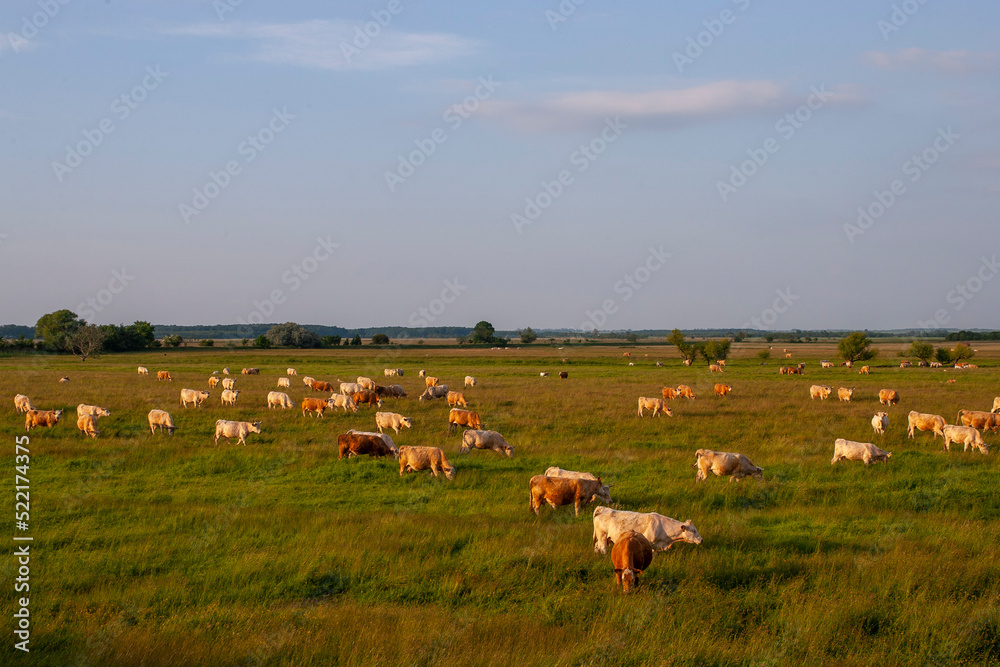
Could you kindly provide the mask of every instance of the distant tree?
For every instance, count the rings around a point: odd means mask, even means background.
[[[726,358],[730,349],[731,343],[730,339],[723,339],[719,340],[711,340],[704,343],[701,347],[701,354],[710,362]]]
[[[699,346],[694,345],[685,341],[685,336],[680,330],[676,328],[672,330],[671,335],[667,338],[667,342],[676,346],[682,357],[686,360],[693,360],[697,355],[699,350]]]
[[[273,326],[267,331],[266,336],[274,346],[305,348],[316,348],[321,347],[322,343],[318,335],[314,332],[308,330],[294,322],[286,322],[286,323]]]
[[[271,340],[267,336],[262,334],[263,335],[259,335],[254,339],[252,344],[254,348],[263,349],[268,349],[272,347]]]
[[[371,345],[387,345],[391,342],[389,336],[383,333],[376,333],[371,338]]]
[[[507,339],[495,336],[495,330],[492,324],[487,321],[479,321],[464,341],[473,344],[486,344],[498,346],[502,346],[507,344]]]
[[[246,347],[250,344],[250,339],[246,338],[242,338],[241,343],[242,347]]]
[[[949,349],[945,347],[936,348],[934,356],[937,361],[943,364],[950,364],[952,359],[951,353]]]
[[[213,347],[215,343],[213,339],[201,339],[203,340],[199,341],[199,346],[204,347]]]
[[[757,357],[762,360],[768,360],[771,355],[770,349],[762,349],[757,352]]]
[[[360,334],[357,334],[351,339],[350,344],[352,346],[361,346],[362,344],[362,340]]]
[[[840,356],[846,361],[853,362],[869,360],[877,356],[878,350],[871,348],[871,341],[865,333],[860,331],[856,331],[841,339],[838,343],[838,351]]]
[[[46,349],[58,352],[69,351],[68,340],[77,330],[86,324],[83,320],[78,318],[75,313],[67,309],[62,309],[42,316],[35,325],[36,336],[42,338]]]
[[[743,331],[739,331],[734,335],[733,342],[741,342],[747,338],[747,332]]]
[[[524,329],[518,329],[517,332],[520,338],[521,343],[526,344],[531,344],[537,340],[537,335],[530,326]]]
[[[179,347],[183,342],[183,338],[179,335],[170,334],[164,336],[161,343],[165,346],[174,347]]]
[[[921,360],[927,362],[934,356],[934,348],[932,344],[924,341],[913,341],[907,351],[907,355]]]
[[[638,340],[638,335],[632,331],[628,331],[625,336],[626,341],[630,343],[636,343]]]
[[[974,355],[974,351],[967,344],[961,343],[957,343],[955,347],[951,351],[951,362],[957,364],[964,360],[971,359]]]
[[[339,346],[341,343],[342,337],[338,335],[327,335],[321,337],[321,344],[325,347],[332,347]]]
[[[67,339],[66,344],[66,348],[74,354],[80,357],[83,362],[90,356],[99,357],[104,342],[107,334],[99,327],[94,325],[84,324],[76,329]]]
[[[772,334],[766,334],[765,339],[768,343],[772,343],[776,337]]]

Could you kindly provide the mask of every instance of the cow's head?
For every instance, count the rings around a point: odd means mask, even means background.
[[[505,453],[508,458],[512,458],[514,452],[514,448],[508,444],[505,444],[503,448],[503,449]]]
[[[261,426],[262,422],[258,421],[249,424],[248,429],[250,432],[260,434],[261,432]]]
[[[405,426],[408,428],[412,428],[412,418],[408,417],[404,417],[401,421],[401,426]]]
[[[98,408],[96,412],[98,416],[110,416],[110,412],[108,409],[104,408]]]
[[[60,419],[63,413],[63,410],[58,410],[56,411],[55,412],[55,419],[58,420]]]
[[[629,593],[633,587],[637,586],[639,577],[642,574],[642,570],[641,570],[631,568],[615,569],[620,585],[625,593]]]
[[[446,479],[450,480],[454,479],[456,473],[456,469],[454,467],[444,468],[444,472]]]
[[[764,469],[757,466],[755,472],[752,473],[752,476],[760,481],[763,481],[763,473]]]
[[[682,539],[690,543],[698,545],[702,544],[703,540],[702,537],[689,519],[681,524]]]
[[[589,499],[593,502],[599,499],[610,504],[611,502],[610,486],[603,483],[599,476],[597,479],[597,492]]]

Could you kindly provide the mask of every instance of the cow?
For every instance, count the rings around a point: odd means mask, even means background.
[[[910,361],[906,360],[902,360],[900,363],[900,368],[907,368],[912,367],[912,363]]]
[[[828,386],[812,385],[810,388],[810,399],[820,398],[821,400],[825,400],[832,394],[832,388]]]
[[[326,410],[332,408],[331,402],[327,399],[321,399],[305,397],[302,400],[301,404],[302,416],[306,416],[307,412],[311,417],[315,413],[319,415],[322,419]]]
[[[663,400],[669,400],[676,399],[678,396],[677,390],[673,388],[669,387],[663,387],[661,391]]]
[[[439,472],[443,472],[447,480],[452,480],[455,475],[455,469],[450,463],[441,449],[436,447],[402,446],[399,449],[399,456],[400,476],[409,471],[415,472],[430,469],[435,477],[438,477]]]
[[[784,358],[789,359],[790,359],[793,357],[793,353],[785,353]]]
[[[447,400],[449,407],[453,407],[458,406],[467,407],[468,405],[467,401],[461,392],[449,391],[447,394]]]
[[[71,379],[67,376],[63,377],[61,377],[58,381],[58,383],[68,383],[70,380]]]
[[[840,401],[847,402],[851,402],[852,400],[854,389],[850,388],[839,387],[838,390],[838,397]]]
[[[340,394],[333,394],[328,400],[330,401],[333,407],[341,407],[346,414],[348,409],[357,414],[358,408],[351,396]]]
[[[548,377],[550,373],[546,372],[540,372],[539,375],[541,377]]]
[[[923,368],[924,367],[928,367],[931,365],[926,361],[922,359],[918,361],[918,366]]]
[[[943,363],[936,361],[932,361],[934,362],[930,362],[929,366],[932,368],[939,368],[943,367]]]
[[[148,422],[151,430],[151,434],[155,435],[157,430],[165,430],[172,436],[176,428],[171,415],[165,411],[157,409],[152,409],[147,416]]]
[[[389,395],[398,398],[407,396],[407,395],[404,389],[401,385],[397,384],[389,385]]]
[[[966,426],[970,426],[982,430],[986,430],[995,431],[1000,430],[1000,414],[989,412],[979,411],[959,410],[956,422]]]
[[[291,399],[288,394],[283,392],[272,391],[267,394],[267,403],[269,409],[274,408],[289,409],[294,407],[294,403]]]
[[[883,450],[871,443],[861,443],[840,438],[835,441],[835,451],[831,462],[831,466],[843,460],[856,461],[863,461],[866,466],[874,462],[887,462],[892,454]]]
[[[282,377],[277,379],[277,387],[282,388],[290,388],[290,379],[287,377]]]
[[[208,380],[208,386],[212,389],[216,387],[220,382],[220,378],[213,375]]]
[[[375,417],[377,429],[379,433],[383,433],[384,429],[392,428],[397,436],[401,427],[412,428],[412,419],[393,412],[376,412]]]
[[[230,375],[230,370],[228,367],[224,367],[222,371],[223,374],[226,375]]]
[[[333,386],[330,382],[322,381],[313,381],[310,386],[314,392],[319,392],[332,393],[335,391]]]
[[[215,436],[215,445],[222,436],[228,440],[232,438],[237,438],[238,443],[246,445],[246,437],[252,433],[261,434],[261,422],[232,421],[220,419],[216,421]]]
[[[258,375],[259,373],[259,368],[243,368],[241,372],[244,375]]]
[[[946,451],[950,451],[950,443],[955,442],[964,445],[963,451],[967,451],[970,445],[975,449],[977,448],[984,454],[989,454],[989,447],[984,442],[980,433],[977,429],[971,426],[966,426],[946,425],[943,430],[943,435]]]
[[[642,418],[644,409],[653,411],[651,416],[659,417],[661,413],[665,413],[668,417],[672,417],[672,413],[669,407],[667,407],[661,398],[656,398],[638,397],[638,416]]]
[[[382,400],[374,391],[362,390],[351,395],[352,399],[357,406],[364,404],[370,407],[382,408]]]
[[[1000,413],[1000,397],[995,397],[993,404],[992,411],[994,413]]]
[[[582,472],[566,470],[555,466],[547,468],[543,475],[550,477],[555,477],[581,479],[593,480],[597,480],[599,477],[588,472]]]
[[[346,395],[352,395],[363,390],[363,388],[359,384],[355,382],[351,383],[345,382],[339,382],[339,393]]]
[[[691,400],[695,400],[695,395],[692,388],[686,385],[679,385],[677,388],[677,393],[678,397],[683,398],[687,398]]]
[[[148,376],[149,374],[148,368],[141,366],[139,366],[137,370],[138,375],[143,375]]]
[[[726,361],[725,359],[721,359],[717,361],[718,365],[725,367],[726,365]]]
[[[692,359],[684,359],[683,364],[683,365],[688,367],[691,366],[692,362]]]
[[[384,376],[387,377],[393,377],[397,375],[398,373],[398,369],[391,369],[387,368],[385,369],[384,370]]]
[[[451,408],[448,419],[449,423],[448,432],[451,433],[455,427],[459,426],[474,429],[482,429],[483,425],[479,414],[473,411],[465,410],[457,408]]]
[[[491,450],[498,453],[505,454],[509,458],[513,457],[514,448],[510,446],[501,434],[495,431],[468,429],[463,434],[462,442],[460,453],[465,454],[469,453],[472,448],[484,450]]]
[[[475,387],[477,383],[477,379],[473,376],[465,376],[464,383],[464,387]]]
[[[626,352],[621,356],[629,358],[631,357],[631,353],[630,352]]]
[[[439,386],[439,378],[431,376],[425,376],[425,386],[428,387]]]
[[[157,380],[163,380],[172,381],[172,375],[167,371],[157,371]]]
[[[789,367],[784,366],[780,366],[782,367],[779,367],[779,374],[782,375],[787,375],[789,372]]]
[[[953,378],[948,380],[945,382],[948,384],[956,383],[956,379]]]
[[[388,397],[392,396],[392,394],[389,385],[381,385],[375,384],[373,390],[377,396],[382,397]]]
[[[608,488],[599,478],[595,480],[588,480],[576,478],[567,478],[549,477],[542,475],[535,475],[529,480],[530,498],[530,508],[537,516],[543,503],[548,503],[552,508],[573,503],[577,517],[582,506],[599,499],[607,503],[611,503],[611,497]]]
[[[356,381],[364,390],[374,391],[375,387],[375,382],[370,378],[363,376],[358,376]]]
[[[870,373],[870,366],[866,365],[862,366],[858,373],[864,375],[869,375]]]
[[[787,375],[801,375],[803,374],[803,370],[801,368],[795,367],[788,367]]]
[[[286,371],[286,375],[289,376],[294,376],[298,375],[297,370],[294,368],[287,368]]]
[[[754,465],[749,459],[742,454],[699,449],[696,453],[696,462],[692,467],[697,469],[696,482],[706,481],[709,470],[718,477],[730,475],[730,482],[735,481],[739,482],[744,477],[751,476],[763,482],[763,469]]]
[[[898,403],[900,399],[898,392],[896,390],[886,389],[879,390],[879,398],[880,404],[890,406]]]
[[[618,543],[620,536],[629,531],[635,531],[646,537],[657,551],[666,551],[676,542],[684,542],[699,545],[704,541],[690,520],[683,522],[655,513],[645,513],[617,510],[598,505],[594,510],[593,517],[594,530],[593,539],[595,553],[605,554],[609,544]]]
[[[849,368],[853,368],[854,364],[854,362],[849,360],[842,363],[841,366]]]
[[[235,378],[227,377],[222,379],[221,383],[224,390],[235,390]]]
[[[717,364],[710,364],[709,367],[709,371],[712,372],[719,372],[719,373],[723,372],[723,369],[721,365]]]
[[[833,368],[834,366],[835,365],[831,362],[826,360],[822,360],[820,361],[821,365],[821,368],[826,369]]]
[[[418,373],[418,377],[423,378],[427,377],[426,376],[426,371],[423,369],[421,369]]]
[[[81,404],[77,405],[77,412],[78,416],[89,415],[96,418],[110,416],[110,411],[106,408],[93,405]]]
[[[193,403],[196,407],[200,407],[203,401],[209,397],[209,392],[189,389],[182,389],[180,393],[180,400],[182,407],[186,408],[188,403]]]
[[[36,410],[28,396],[20,394],[14,396],[14,404],[16,409],[19,414],[33,410]]]
[[[309,376],[304,376],[301,378],[303,383],[306,387],[311,387],[312,382],[316,381],[315,380],[315,379]]]
[[[381,436],[363,433],[346,433],[337,436],[339,459],[342,459],[366,454],[374,458],[377,457],[394,456],[394,452]]]
[[[221,402],[223,406],[231,406],[235,407],[240,391],[238,390],[223,390],[221,394]]]
[[[875,433],[878,435],[884,435],[885,431],[888,427],[888,413],[884,412],[878,412],[872,417],[871,424]]]
[[[57,424],[63,414],[63,410],[30,410],[25,413],[26,419],[25,423],[26,431],[30,431],[33,428],[41,426],[50,428]]]
[[[656,367],[662,367],[663,365],[662,361],[656,361],[655,364]]]
[[[653,547],[649,540],[641,534],[634,531],[627,531],[620,536],[612,551],[612,562],[615,574],[617,587],[628,593],[639,584],[639,577],[651,564],[653,556]]]
[[[943,437],[943,429],[947,423],[942,416],[932,414],[920,413],[916,411],[911,411],[908,415],[908,438],[912,439],[915,438],[915,430],[926,431],[933,431],[934,437],[940,436]]]
[[[566,371],[559,371],[558,375],[560,379],[568,379],[568,372]]]
[[[96,427],[96,418],[90,414],[79,414],[77,421],[77,427],[81,434],[88,436],[95,439],[97,438],[100,432]]]
[[[435,386],[427,387],[418,400],[420,401],[427,400],[432,400],[437,398],[446,397],[448,393],[448,385],[441,385],[439,386]]]

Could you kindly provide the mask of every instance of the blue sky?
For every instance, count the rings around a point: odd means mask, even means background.
[[[442,324],[622,329],[762,325],[772,328],[887,328],[927,326],[1000,328],[1000,241],[995,240],[1000,193],[999,26],[993,3],[966,1],[764,3],[756,0],[662,3],[573,2],[429,3],[407,0],[354,3],[308,2],[15,0],[0,6],[0,278],[6,283],[0,321],[32,324],[44,313],[67,306],[90,321],[204,324],[263,320],[355,326]]]

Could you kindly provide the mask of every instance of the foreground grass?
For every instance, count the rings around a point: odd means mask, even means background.
[[[819,371],[817,359],[833,356],[823,347],[795,346],[808,365],[805,377],[782,377],[750,356],[732,359],[723,378],[679,365],[668,350],[644,350],[630,369],[616,349],[544,348],[516,351],[345,351],[301,353],[200,350],[106,357],[84,363],[62,358],[0,359],[0,395],[5,396],[0,434],[11,452],[24,420],[13,412],[12,394],[27,393],[39,408],[68,410],[56,429],[31,434],[32,535],[33,664],[281,664],[552,665],[727,664],[990,664],[1000,662],[997,454],[945,453],[929,433],[907,442],[904,416],[912,408],[953,418],[959,408],[988,409],[999,392],[997,351],[980,344],[980,369],[969,372],[879,367],[867,378],[846,369]],[[409,397],[384,407],[414,417],[414,428],[395,437],[396,443],[441,446],[459,471],[451,483],[424,474],[399,477],[395,461],[337,460],[335,436],[349,428],[373,428],[372,410],[317,419],[263,409],[264,397],[289,365],[320,379],[380,377],[383,366],[402,367]],[[527,508],[527,480],[550,465],[599,473],[612,484],[616,507],[692,519],[705,539],[703,546],[682,545],[656,556],[637,595],[616,595],[609,558],[592,553],[590,510],[575,518],[570,507],[533,516]],[[456,388],[467,373],[478,376],[481,386],[464,391],[473,407],[517,448],[513,460],[482,452],[458,455],[460,436],[446,434],[446,404],[417,401],[420,367]],[[693,451],[700,447],[743,452],[765,469],[765,482],[694,484]],[[203,409],[180,409],[179,388],[205,388],[208,375],[224,367],[260,366],[261,377],[237,377],[240,407],[221,408],[216,390]],[[835,437],[874,441],[895,454],[887,466],[829,465]],[[698,400],[673,402],[674,418],[637,419],[634,399],[683,382],[695,388]],[[244,447],[210,439],[216,418],[264,419],[264,432]],[[75,432],[75,406],[82,401],[112,408],[96,442]],[[869,425],[882,386],[901,391],[883,443],[873,439]],[[813,383],[857,387],[855,403],[810,401],[807,388]],[[175,437],[150,437],[144,416],[153,407],[170,410],[179,428]],[[172,370],[172,384],[134,375],[138,364]],[[731,397],[712,399],[711,385],[723,379],[735,388]],[[565,370],[570,379],[538,378],[539,370]],[[11,619],[14,594],[8,594],[1,611]],[[298,402],[307,392],[293,379],[292,398]],[[13,579],[12,557],[0,566]]]

